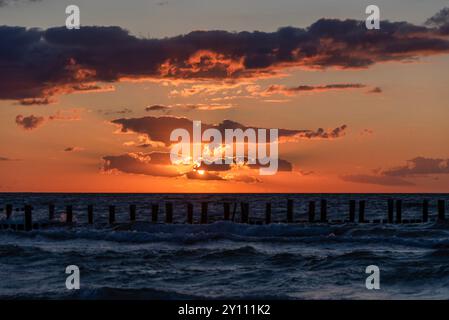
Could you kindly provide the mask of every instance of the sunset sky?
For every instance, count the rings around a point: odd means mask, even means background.
[[[449,8],[449,0],[380,0],[374,1],[332,0],[137,0],[129,1],[107,0],[0,0],[0,192],[339,192],[449,192]],[[260,176],[259,171],[246,166],[214,170],[203,175],[177,168],[167,161],[169,133],[181,119],[189,125],[194,119],[219,128],[247,127],[280,129],[281,142],[279,146],[282,170],[273,176]],[[81,11],[81,30],[66,30],[65,6],[77,4]],[[367,4],[377,4],[381,11],[381,29],[368,31],[365,26]]]

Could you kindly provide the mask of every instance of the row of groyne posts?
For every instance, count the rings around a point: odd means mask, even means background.
[[[320,214],[317,218],[316,211],[316,201],[309,201],[308,212],[308,220],[294,220],[294,200],[287,199],[286,220],[278,221],[285,223],[331,223],[335,224],[344,223],[386,223],[390,224],[413,223],[425,223],[429,221],[429,200],[423,200],[422,207],[422,219],[403,219],[403,200],[388,199],[387,212],[387,219],[365,220],[366,201],[360,199],[358,207],[358,218],[356,221],[356,200],[349,200],[349,214],[348,219],[342,220],[329,220],[327,215],[328,209],[327,200],[320,200]],[[223,220],[244,223],[269,224],[273,223],[272,218],[272,202],[266,203],[265,214],[265,220],[250,220],[250,207],[248,202],[240,202],[240,221],[236,221],[235,217],[237,205],[235,201],[233,212],[231,213],[231,202],[223,202]],[[33,224],[33,207],[30,205],[26,205],[22,208],[16,208],[16,211],[24,211],[24,223],[4,223],[0,224],[0,229],[9,229],[30,231],[42,227],[48,226],[50,223]],[[173,223],[173,202],[165,202],[165,223],[169,224]],[[209,222],[208,215],[208,202],[202,202],[201,207],[200,224],[206,224]],[[445,221],[445,200],[438,200],[437,203],[438,212],[437,221]],[[159,223],[159,204],[151,204],[151,223]],[[187,203],[187,214],[186,221],[189,225],[194,223],[194,205],[191,203]],[[73,224],[73,205],[67,205],[65,212],[65,224]],[[109,209],[109,224],[112,225],[116,224],[116,206],[110,204]],[[94,224],[94,205],[87,205],[87,224]],[[133,204],[129,206],[129,218],[130,222],[135,222],[136,218],[137,206]],[[8,204],[1,211],[5,210],[7,222],[12,217],[13,211],[13,205]],[[54,204],[49,204],[48,209],[49,221],[54,221],[56,209]]]

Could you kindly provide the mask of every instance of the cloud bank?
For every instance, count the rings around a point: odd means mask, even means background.
[[[70,93],[110,90],[110,86],[100,86],[96,82],[109,83],[129,79],[206,79],[233,79],[257,77],[275,74],[281,69],[289,67],[318,68],[366,68],[375,64],[394,61],[409,62],[421,57],[449,53],[449,35],[448,10],[444,9],[429,20],[425,27],[405,22],[382,21],[382,30],[367,30],[364,21],[328,19],[321,19],[306,28],[285,27],[273,32],[260,32],[196,31],[183,35],[161,39],[147,39],[135,37],[119,27],[86,26],[78,30],[68,30],[64,27],[55,27],[44,30],[32,28],[0,26],[0,64],[4,67],[0,76],[0,99],[17,100],[27,104],[43,104],[51,102],[55,95]]]

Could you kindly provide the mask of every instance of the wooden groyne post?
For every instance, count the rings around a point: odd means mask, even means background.
[[[53,204],[49,204],[49,208],[48,206],[49,212],[49,219],[50,221],[54,219],[55,213],[55,205]]]
[[[349,221],[350,223],[354,223],[355,221],[356,202],[355,200],[350,200],[349,205]]]
[[[402,224],[402,200],[397,200],[396,203],[396,223],[400,224],[401,222]]]
[[[445,220],[445,201],[443,200],[438,200],[438,220],[443,221]]]
[[[393,222],[394,224],[394,200],[392,199],[388,199],[388,223],[392,224]]]
[[[241,223],[249,223],[249,203],[242,202],[241,205]]]
[[[5,209],[6,213],[6,219],[10,219],[12,215],[13,210],[13,206],[11,204],[7,204]]]
[[[321,201],[321,213],[320,222],[323,223],[327,222],[327,200],[323,199]]]
[[[201,212],[200,223],[203,224],[207,224],[208,222],[208,203],[206,202],[202,202],[201,205]]]
[[[93,224],[94,218],[94,209],[93,205],[88,205],[87,212],[88,210],[88,224]]]
[[[365,213],[366,201],[364,200],[360,200],[359,203],[359,223],[365,223]]]
[[[170,224],[173,223],[173,203],[169,202],[166,202],[165,206],[166,212],[166,223]]]
[[[131,206],[130,204],[129,211],[129,217],[131,222],[135,222],[136,220],[136,206],[137,205],[133,204]]]
[[[109,224],[114,224],[115,222],[115,207],[116,206],[112,205],[110,206],[109,207]]]
[[[271,203],[266,203],[265,218],[265,223],[267,224],[271,224],[272,208],[272,207]]]
[[[424,201],[423,199],[422,214],[422,220],[424,223],[428,222],[429,212],[429,200],[425,199]]]
[[[223,204],[224,212],[224,220],[226,221],[230,220],[230,214],[231,212],[230,203],[226,202]]]
[[[32,206],[28,205],[27,204],[24,208],[25,222],[25,231],[31,231],[33,227],[32,220]]]
[[[66,223],[71,224],[73,221],[73,206],[71,205],[67,205],[66,208]]]
[[[152,219],[151,219],[153,223],[157,223],[158,222],[158,218],[159,206],[158,204],[152,204],[151,209],[152,207]]]
[[[187,223],[189,224],[193,224],[193,217],[194,207],[192,203],[187,203]]]
[[[308,215],[308,219],[309,223],[311,223],[315,222],[315,207],[316,209],[315,201],[311,201],[309,202]]]
[[[292,199],[288,199],[287,204],[287,223],[293,223],[294,217],[294,204]]]

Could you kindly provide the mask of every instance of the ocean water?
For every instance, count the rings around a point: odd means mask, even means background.
[[[73,205],[75,223],[70,227],[60,224],[28,232],[0,230],[0,299],[417,299],[449,299],[449,223],[436,223],[436,201],[442,199],[449,203],[449,195],[385,195],[303,194],[199,195],[93,194],[0,194],[0,207],[10,203],[19,208],[25,204],[32,204],[34,222],[46,222],[48,218],[48,203],[54,203],[56,207],[56,220],[64,221],[65,205]],[[343,220],[348,217],[348,200],[366,200],[366,220],[385,219],[387,214],[387,202],[389,198],[401,199],[403,203],[403,219],[420,219],[423,199],[430,200],[430,222],[423,224],[331,224],[285,223],[287,199],[294,199],[295,221],[307,220],[308,201],[316,200],[319,217],[319,199],[328,199],[328,217],[332,220]],[[250,202],[250,218],[254,223],[249,225],[222,221],[223,202],[243,202]],[[167,200],[174,203],[174,224],[150,224],[151,203],[159,203],[161,207],[160,220],[164,220],[164,204]],[[199,221],[200,204],[206,200],[209,204],[210,225],[186,225],[186,202],[194,203],[195,222]],[[78,265],[81,273],[81,290],[67,291],[65,268],[69,265]],[[367,290],[365,286],[365,268],[371,264],[380,267],[380,290]],[[273,224],[267,225],[255,223],[263,220],[266,202],[272,202]],[[112,204],[116,206],[118,226],[109,226],[107,222],[107,207]],[[128,224],[128,208],[131,203],[137,205],[137,223]],[[87,204],[95,204],[95,224],[91,226],[87,224]],[[10,222],[23,222],[23,212],[14,212]],[[0,223],[6,223],[4,210],[1,214]],[[237,205],[235,220],[239,220],[240,209]]]

